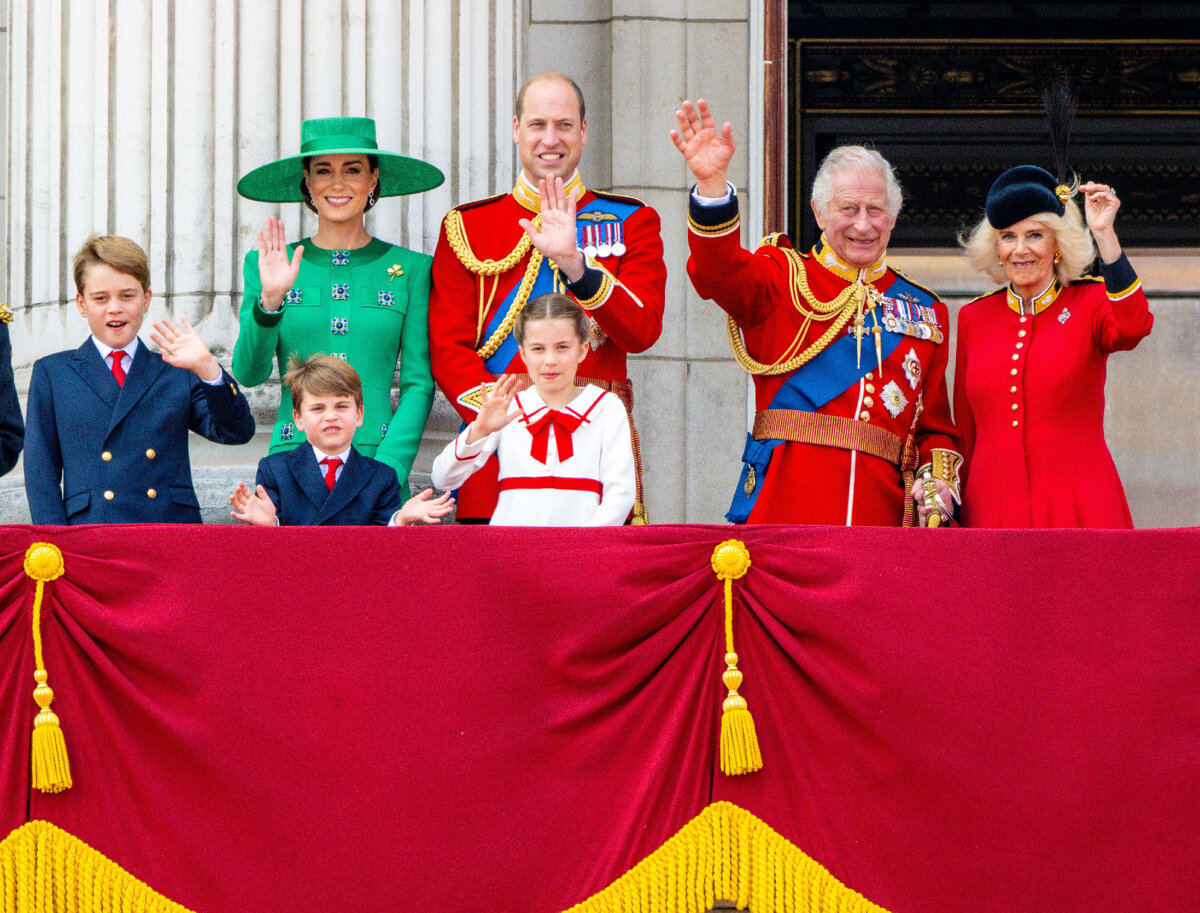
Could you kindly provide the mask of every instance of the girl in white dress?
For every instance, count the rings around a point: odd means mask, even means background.
[[[574,386],[578,366],[589,352],[588,319],[579,304],[565,294],[551,293],[532,299],[517,317],[512,331],[533,386],[519,393],[520,375],[507,375],[485,392],[476,418],[435,459],[432,472],[433,485],[442,490],[457,488],[495,452],[499,462],[500,497],[491,521],[493,525],[553,526],[624,525],[635,500],[635,479],[633,453],[628,418],[623,404],[616,396],[592,385]]]

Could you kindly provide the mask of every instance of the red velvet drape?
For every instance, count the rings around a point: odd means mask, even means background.
[[[152,887],[198,912],[328,909],[562,910],[606,886],[716,798],[747,808],[868,898],[894,911],[1200,910],[1200,531],[1014,532],[661,526],[597,531],[462,528],[329,530],[174,527],[0,528],[1,836],[31,817],[49,820],[86,841]],[[33,659],[29,630],[33,585],[20,569],[26,546],[41,539],[63,549],[67,573],[47,587],[44,654],[76,781],[65,794],[28,791]],[[734,534],[746,541],[754,565],[735,586],[737,651],[766,766],[740,779],[719,774],[716,753],[724,649],[721,587],[708,564],[714,545]]]

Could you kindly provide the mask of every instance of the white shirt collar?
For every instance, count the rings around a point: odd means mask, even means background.
[[[336,458],[342,461],[341,467],[344,467],[348,459],[348,457],[353,445],[348,446],[345,450],[338,454],[329,455],[321,451],[314,445],[310,445],[319,465],[322,460]]]
[[[101,342],[93,334],[90,338],[96,347],[102,359],[106,364],[110,364],[110,357],[114,349]],[[128,357],[131,364],[139,344],[139,340],[136,335],[129,344],[121,349]]]

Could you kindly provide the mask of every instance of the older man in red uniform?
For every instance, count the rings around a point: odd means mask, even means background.
[[[658,214],[635,199],[587,190],[577,170],[587,136],[584,99],[576,83],[561,74],[547,73],[531,78],[518,94],[512,132],[523,169],[512,192],[454,208],[446,217],[434,257],[429,315],[431,362],[434,379],[465,421],[474,420],[483,388],[501,375],[526,373],[510,329],[516,316],[531,298],[550,291],[566,291],[575,297],[591,318],[590,349],[579,384],[590,383],[615,392],[632,411],[632,389],[628,381],[626,355],[647,350],[661,335],[666,277]],[[493,510],[498,492],[494,458],[489,470],[479,472],[458,491],[459,520],[487,520]],[[644,519],[639,458],[634,520]],[[635,457],[640,457],[634,430]]]
[[[735,522],[889,525],[912,524],[916,512],[909,492],[926,495],[920,475],[928,482],[928,501],[940,517],[950,514],[958,498],[959,441],[951,417],[945,379],[948,325],[945,304],[886,265],[886,249],[901,205],[900,191],[889,164],[876,152],[859,147],[839,147],[825,159],[814,181],[812,205],[822,236],[809,255],[796,252],[783,236],[770,236],[755,254],[741,247],[736,196],[725,175],[736,146],[728,122],[719,131],[704,100],[684,103],[671,136],[697,181],[689,206],[689,274],[699,295],[714,301],[728,313],[730,341],[739,364],[755,378],[757,415],[746,445],[743,471],[728,517]]]

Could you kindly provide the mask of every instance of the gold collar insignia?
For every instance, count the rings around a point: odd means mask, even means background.
[[[1039,314],[1051,305],[1055,301],[1062,289],[1056,276],[1044,291],[1032,299],[1031,308],[1026,308],[1021,297],[1014,292],[1011,286],[1006,289],[1007,306],[1016,314]]]
[[[886,271],[886,254],[868,267],[862,276],[863,270],[848,263],[835,253],[823,233],[812,251],[812,257],[829,271],[849,282],[859,281],[860,276],[868,282],[873,282],[882,277]]]
[[[531,212],[540,213],[540,200],[537,188],[528,181],[522,171],[512,192],[517,201],[525,208]],[[564,193],[568,196],[574,194],[577,202],[586,193],[586,189],[577,170],[564,185]]]

